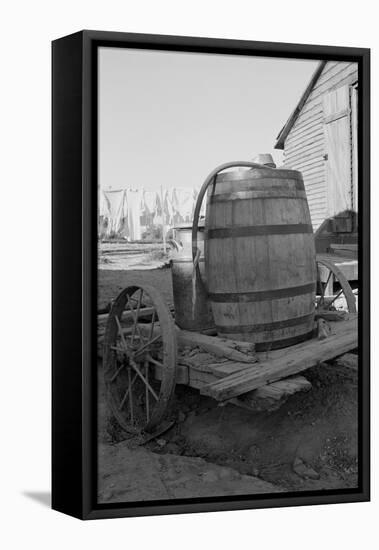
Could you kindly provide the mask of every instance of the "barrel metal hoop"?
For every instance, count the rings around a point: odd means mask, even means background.
[[[231,293],[210,293],[209,298],[211,302],[222,303],[251,302],[269,301],[279,299],[293,297],[310,293],[315,292],[316,286],[316,282],[312,282],[304,285],[270,290],[266,290],[250,292]]]
[[[278,224],[276,225],[261,225],[251,226],[235,227],[221,228],[205,229],[205,239],[248,237],[252,236],[275,235],[307,234],[313,234],[313,229],[311,224]]]
[[[247,181],[248,182],[254,182],[258,180],[279,180],[286,181],[290,180],[294,182],[295,186],[299,189],[304,189],[304,182],[300,174],[295,175],[293,171],[286,170],[285,176],[279,169],[270,169],[271,173],[261,169],[258,172],[253,170],[246,170],[242,172],[227,172],[216,174],[217,183],[239,183]]]
[[[189,263],[193,265],[193,261],[192,258],[190,259],[174,259],[172,260],[173,264],[180,264]],[[205,258],[201,258],[197,261],[200,263],[204,263],[205,262]]]
[[[295,345],[310,339],[315,336],[315,332],[313,328],[312,330],[304,334],[273,341],[265,342],[255,342],[255,351],[260,352],[269,351]]]
[[[291,327],[293,327],[310,322],[314,319],[314,312],[300,317],[291,318],[286,320],[276,321],[268,323],[263,323],[252,325],[217,325],[217,331],[221,333],[251,333],[271,331],[279,330]]]
[[[245,191],[240,191],[228,193],[212,194],[209,198],[209,202],[212,204],[218,203],[222,203],[234,201],[242,201],[255,199],[260,200],[275,200],[280,199],[307,200],[305,191],[294,191],[291,193],[281,192],[275,196],[271,194],[267,190],[263,190]]]

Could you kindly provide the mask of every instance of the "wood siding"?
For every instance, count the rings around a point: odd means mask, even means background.
[[[349,86],[358,80],[358,69],[356,63],[338,62],[327,62],[286,139],[284,149],[284,168],[299,170],[303,176],[314,230],[316,230],[328,216],[327,164],[324,157],[326,153],[325,123],[324,100],[327,93],[343,86]]]

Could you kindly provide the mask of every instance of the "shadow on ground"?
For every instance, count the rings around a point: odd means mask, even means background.
[[[51,507],[51,493],[46,491],[24,491],[22,494],[26,497],[44,506]]]

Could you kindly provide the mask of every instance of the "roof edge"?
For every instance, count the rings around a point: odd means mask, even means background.
[[[277,136],[275,146],[274,144],[274,149],[279,149],[283,150],[284,148],[285,141],[288,135],[299,115],[314,86],[321,74],[327,62],[328,61],[320,61],[320,63],[313,74],[309,83],[307,87],[301,97],[297,105],[293,111],[285,124]]]

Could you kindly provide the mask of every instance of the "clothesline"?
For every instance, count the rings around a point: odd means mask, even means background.
[[[195,188],[173,187],[152,191],[144,189],[135,189],[131,188],[99,190],[99,236],[122,236],[131,241],[140,240],[142,235],[142,230],[147,230],[156,227],[162,227],[163,235],[171,227],[179,223],[192,221],[197,198],[199,190]],[[205,202],[202,208],[202,214],[205,210]]]

